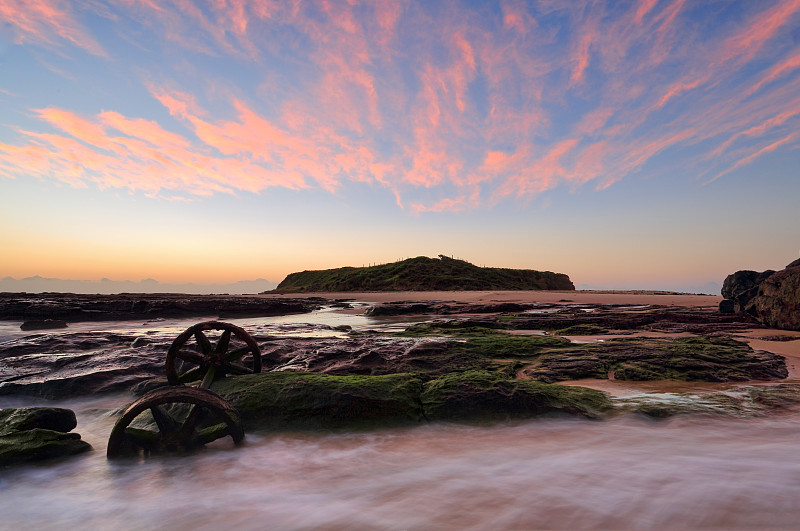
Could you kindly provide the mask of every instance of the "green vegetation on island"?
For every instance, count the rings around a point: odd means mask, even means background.
[[[494,290],[575,290],[574,285],[566,274],[523,269],[480,267],[465,261],[441,255],[437,258],[418,257],[387,264],[365,267],[345,267],[325,270],[305,271],[289,274],[276,288],[276,292],[329,292],[352,291],[459,291]]]

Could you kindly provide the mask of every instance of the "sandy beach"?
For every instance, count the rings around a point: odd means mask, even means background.
[[[565,302],[583,304],[661,305],[693,307],[708,307],[717,306],[723,297],[714,295],[702,295],[640,290],[630,291],[602,291],[586,290],[564,291],[531,291],[443,291],[351,292],[289,293],[276,293],[270,292],[261,296],[268,297],[304,298],[316,296],[337,299],[348,299],[365,302],[380,303],[399,301],[451,301],[473,303],[498,302],[543,303],[552,303]]]

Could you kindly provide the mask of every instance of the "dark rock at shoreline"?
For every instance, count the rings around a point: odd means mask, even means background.
[[[54,293],[33,294],[21,293],[0,293],[0,320],[44,321],[49,320],[60,320],[68,322],[141,319],[146,320],[161,317],[177,318],[203,316],[237,317],[252,316],[274,316],[303,313],[307,313],[319,307],[319,302],[311,299],[293,299],[239,296],[168,294],[141,294],[93,295]]]
[[[67,327],[66,321],[57,319],[45,319],[43,320],[31,320],[23,322],[19,328],[23,331],[27,331],[51,329],[58,329]]]
[[[800,330],[800,259],[791,262],[784,270],[776,272],[769,270],[760,273],[748,270],[740,271],[728,276],[723,284],[722,293],[726,300],[720,302],[720,313],[728,313],[732,306],[735,313],[746,315],[763,325],[775,328],[791,330]]]
[[[747,304],[758,292],[759,285],[776,271],[770,270],[759,272],[748,270],[742,270],[727,276],[723,283],[721,293],[725,300],[733,300],[734,312],[739,313],[743,313]]]
[[[33,407],[29,408],[9,408],[0,410],[0,466],[4,466],[59,457],[63,457],[81,453],[91,450],[91,446],[80,438],[78,433],[69,433],[77,424],[74,412],[64,408]]]
[[[770,327],[791,330],[800,330],[800,266],[795,266],[775,273],[762,282],[759,286],[757,294],[747,304],[744,310],[747,314],[753,316],[761,323]]]

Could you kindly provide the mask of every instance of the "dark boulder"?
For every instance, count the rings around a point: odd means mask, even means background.
[[[723,283],[721,293],[724,298],[733,301],[734,309],[735,313],[740,313],[744,312],[746,306],[749,301],[758,294],[758,290],[760,283],[776,272],[772,270],[767,270],[763,272],[758,272],[750,270],[741,270],[727,276]]]
[[[727,299],[723,299],[719,304],[719,312],[725,314],[731,314],[735,313],[735,305],[733,300]]]
[[[770,327],[791,330],[800,330],[800,267],[796,266],[775,273],[760,284],[757,295],[750,300],[745,308],[745,312],[754,317],[763,324]]]

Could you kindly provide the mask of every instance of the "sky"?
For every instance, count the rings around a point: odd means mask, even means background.
[[[0,0],[0,279],[0,289],[11,290],[27,277],[73,280],[88,290],[104,283],[215,286],[259,279],[274,284],[293,271],[385,263],[413,256],[446,254],[480,265],[566,272],[579,289],[660,289],[711,292],[734,270],[780,269],[800,255],[800,0],[477,1],[65,0]]]

